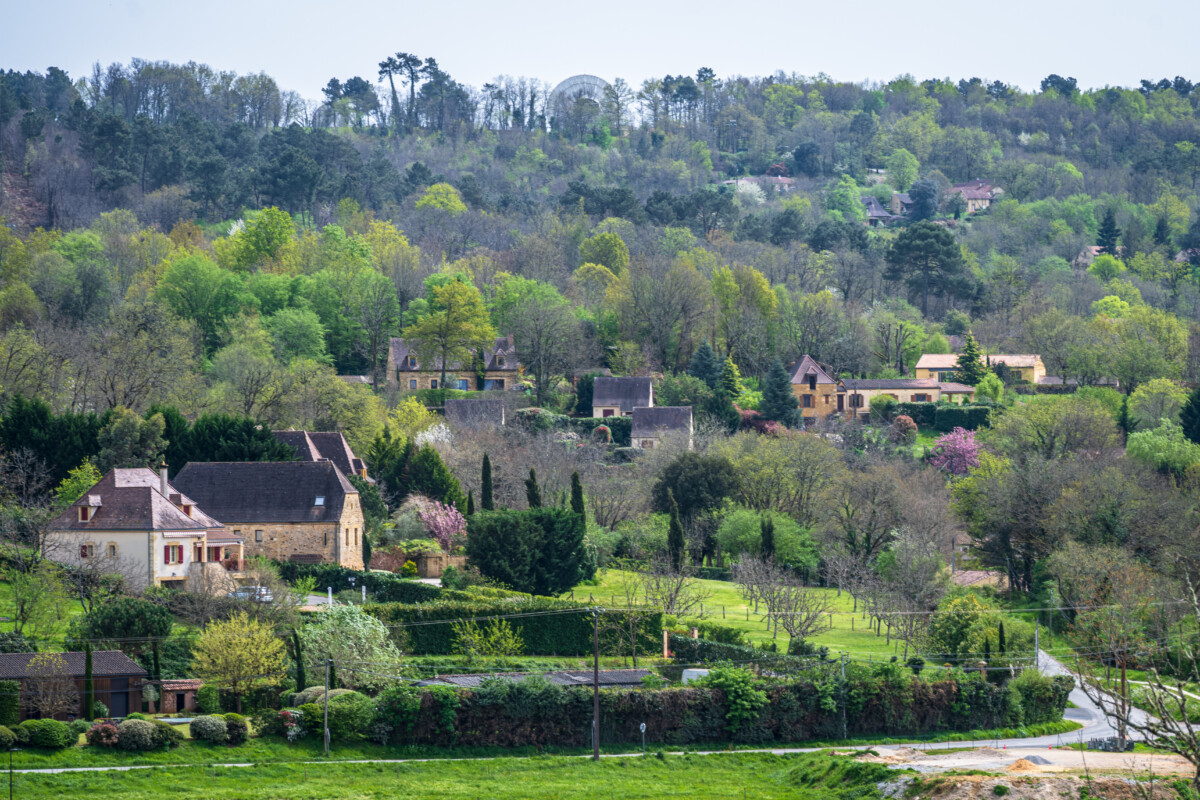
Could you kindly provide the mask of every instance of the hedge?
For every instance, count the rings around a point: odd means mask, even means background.
[[[726,697],[720,689],[700,687],[600,692],[600,739],[606,743],[640,743],[640,723],[646,724],[645,740],[656,745],[732,741],[762,743],[842,739],[842,684],[836,671],[831,668],[811,677],[788,683],[757,683],[769,700],[750,721],[728,730]],[[916,736],[945,731],[966,731],[1034,724],[1024,711],[1048,697],[1047,713],[1039,713],[1035,719],[1060,719],[1073,681],[1068,677],[1048,678],[1037,675],[1024,682],[1033,692],[992,685],[979,676],[963,674],[932,680],[918,678],[889,663],[872,669],[853,663],[847,670],[844,698],[846,733],[851,736]],[[593,695],[587,686],[555,686],[538,677],[517,683],[490,680],[474,691],[449,690],[421,691],[415,723],[394,727],[391,740],[406,744],[471,747],[586,746],[590,740]]]
[[[35,747],[50,749],[63,749],[75,745],[79,737],[67,723],[51,719],[24,720],[13,732],[18,742]]]
[[[591,438],[595,428],[604,425],[610,429],[612,436],[612,443],[620,447],[631,447],[632,417],[619,416],[601,418],[590,417],[574,418],[566,418],[571,428],[583,438]]]
[[[19,719],[20,685],[18,681],[5,680],[0,682],[0,725],[11,727],[16,725]]]
[[[728,662],[739,664],[756,664],[773,672],[786,673],[813,668],[815,664],[819,663],[818,659],[784,655],[752,647],[723,643],[704,638],[694,639],[688,636],[671,635],[669,639],[670,650],[676,663],[689,665]]]
[[[439,599],[442,591],[439,587],[401,578],[390,573],[359,571],[333,564],[303,564],[292,562],[277,562],[281,577],[291,584],[302,577],[316,577],[319,593],[332,586],[334,593],[348,589],[357,589],[365,584],[371,597],[378,602],[420,603]]]
[[[895,411],[897,415],[906,415],[919,425],[933,426],[935,422],[935,416],[939,404],[932,402],[901,402],[896,405]]]
[[[990,407],[977,405],[962,406],[942,405],[936,408],[934,427],[941,432],[948,432],[957,427],[961,427],[967,430],[974,430],[990,426]]]
[[[416,604],[391,603],[366,605],[363,609],[387,625],[405,625],[406,651],[416,655],[442,655],[455,653],[455,643],[451,624],[410,624],[444,620],[576,610],[578,612],[525,617],[511,617],[507,620],[522,637],[527,655],[585,656],[593,653],[593,616],[577,603],[549,598],[503,599],[476,598],[464,593],[454,593],[461,598]],[[662,614],[639,609],[636,614],[643,615],[641,630],[648,641],[661,641]],[[606,612],[608,619],[625,618],[627,611],[614,610]],[[610,636],[603,636],[601,647],[610,651],[615,645]]]

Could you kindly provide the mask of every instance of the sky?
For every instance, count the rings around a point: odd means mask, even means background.
[[[719,76],[824,73],[838,80],[884,82],[907,72],[919,79],[934,77],[998,79],[1031,90],[1050,72],[1075,77],[1083,88],[1117,85],[1137,87],[1139,79],[1184,76],[1200,82],[1200,55],[1194,40],[1200,25],[1200,1],[1176,0],[1066,2],[1062,0],[957,3],[911,0],[907,2],[779,0],[710,0],[589,3],[479,0],[326,2],[246,0],[212,0],[185,3],[174,0],[4,0],[0,26],[0,69],[44,71],[50,65],[65,69],[74,79],[90,73],[92,63],[128,62],[132,57],[181,63],[195,61],[240,74],[265,71],[284,89],[315,99],[330,77],[377,79],[377,63],[397,50],[434,58],[453,78],[476,88],[502,74],[535,78],[554,84],[574,74],[589,73],[611,80],[619,76],[635,87],[647,78],[713,68]]]

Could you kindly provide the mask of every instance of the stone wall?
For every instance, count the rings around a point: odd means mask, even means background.
[[[355,569],[363,569],[362,538],[364,534],[364,524],[361,508],[344,508],[339,523],[227,523],[226,527],[244,537],[246,556],[262,555],[275,560],[287,561],[293,556],[320,556],[324,561]],[[257,531],[262,531],[262,541],[258,541]]]

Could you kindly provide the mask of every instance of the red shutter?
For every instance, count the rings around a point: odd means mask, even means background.
[[[169,564],[170,562],[170,557],[171,545],[164,545],[164,563]]]
[[[87,545],[80,545],[80,558],[87,558]]]

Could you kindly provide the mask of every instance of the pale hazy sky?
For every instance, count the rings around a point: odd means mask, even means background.
[[[157,0],[0,0],[0,69],[42,70],[51,65],[66,69],[74,79],[89,72],[92,63],[128,62],[131,57],[180,63],[192,60],[240,73],[266,71],[283,87],[314,99],[331,76],[377,78],[377,62],[398,49],[435,59],[454,79],[478,87],[500,74],[532,77],[554,83],[577,72],[624,78],[635,87],[647,77],[694,72],[710,65],[718,75],[767,75],[777,70],[808,75],[824,72],[838,79],[884,81],[907,72],[919,78],[982,76],[1033,89],[1049,72],[1076,77],[1082,87],[1137,84],[1138,79],[1183,76],[1200,82],[1200,53],[1195,44],[1200,25],[1200,2],[1193,0],[1094,1],[1014,0],[1007,2],[858,1],[790,2],[755,0],[575,3],[458,1],[260,2],[253,0]]]

